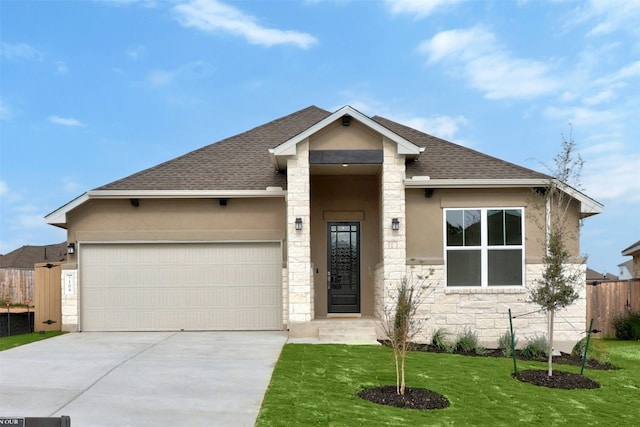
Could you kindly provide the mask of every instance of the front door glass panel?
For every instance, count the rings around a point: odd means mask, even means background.
[[[360,313],[360,242],[359,223],[349,222],[330,222],[328,228],[328,313]]]

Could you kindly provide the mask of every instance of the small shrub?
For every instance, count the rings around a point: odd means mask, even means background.
[[[465,331],[458,334],[454,347],[456,351],[468,353],[475,353],[479,355],[482,355],[486,353],[486,349],[479,344],[477,334],[469,329],[465,329]]]
[[[532,338],[528,338],[525,347],[521,351],[521,356],[525,358],[529,358],[533,359],[538,358],[543,356],[547,356],[548,342],[544,334],[540,336],[536,335]]]
[[[442,328],[438,328],[433,334],[432,338],[431,343],[434,347],[442,351],[450,353],[454,351],[454,345],[449,341],[448,336],[449,338],[449,333]]]
[[[615,316],[612,320],[612,322],[615,332],[616,338],[623,340],[640,340],[640,311],[628,311],[627,313]]]
[[[498,343],[498,347],[501,351],[504,356],[508,357],[512,357],[512,351],[511,332],[507,331],[499,337]],[[514,338],[515,342],[514,341],[516,347],[519,339]]]
[[[587,351],[587,359],[591,359],[599,362],[604,363],[609,361],[605,349],[599,340],[591,339],[589,343],[589,347]],[[584,337],[575,344],[571,352],[571,356],[576,356],[583,357],[587,339],[588,338]]]

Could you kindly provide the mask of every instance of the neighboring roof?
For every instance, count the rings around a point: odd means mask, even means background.
[[[621,252],[623,256],[632,256],[638,253],[640,253],[640,241],[637,241],[631,245],[627,248],[626,248]]]
[[[590,268],[587,268],[586,275],[586,281],[590,282],[591,281],[614,281],[618,280],[618,276],[610,273],[604,273],[604,274],[596,271]]]
[[[630,271],[632,271],[633,263],[633,259],[630,259],[626,261],[617,265],[618,267],[622,268],[626,268]]]
[[[67,251],[65,242],[57,244],[38,246],[31,246],[27,245],[17,249],[4,255],[0,256],[0,268],[34,268],[34,264],[50,262],[59,262],[65,260]]]

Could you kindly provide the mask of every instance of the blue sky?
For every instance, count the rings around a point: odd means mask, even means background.
[[[0,254],[27,244],[48,244],[65,240],[65,231],[46,224],[42,217],[86,191],[313,104],[331,111],[348,104],[369,115],[380,115],[514,163],[545,172],[564,137],[572,135],[585,162],[581,181],[586,193],[605,205],[604,213],[586,220],[582,233],[582,252],[589,255],[589,267],[617,274],[616,265],[627,260],[620,251],[640,239],[640,7],[639,1],[504,1],[425,0],[353,1],[345,0],[275,1],[155,0],[59,1],[1,0],[0,11]]]

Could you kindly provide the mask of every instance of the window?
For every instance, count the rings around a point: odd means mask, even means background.
[[[468,286],[486,287],[513,286],[522,286],[523,282],[524,247],[523,242],[523,208],[498,209],[488,208],[476,209],[445,209],[446,234],[445,239],[445,250],[447,286],[453,287]]]

